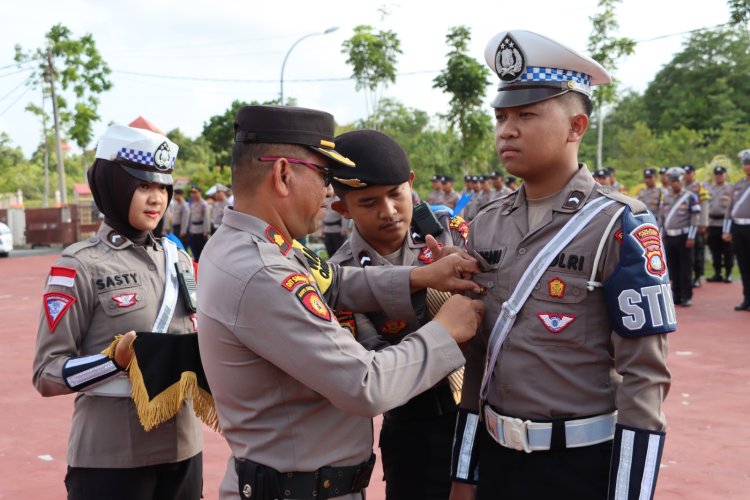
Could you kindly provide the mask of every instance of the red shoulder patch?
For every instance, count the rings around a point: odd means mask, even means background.
[[[624,230],[620,229],[614,235],[616,240],[620,243],[624,242],[623,241],[623,231]]]
[[[397,334],[403,330],[407,325],[406,321],[400,320],[394,320],[390,319],[385,322],[381,328],[381,332],[387,334],[393,335]]]
[[[65,293],[55,292],[54,292],[44,294],[44,299],[45,314],[49,324],[50,333],[54,333],[56,327],[64,315],[77,299]]]
[[[349,331],[352,336],[356,338],[357,336],[357,327],[356,320],[353,313],[348,311],[342,311],[336,313],[336,318],[341,326]]]
[[[288,276],[282,281],[281,286],[290,292],[300,284],[309,284],[309,279],[305,275],[298,273],[293,273]]]
[[[630,233],[642,247],[645,260],[646,271],[655,276],[662,277],[667,271],[660,234],[658,228],[652,224],[643,224],[637,227]]]
[[[305,308],[316,316],[327,321],[331,321],[331,312],[323,299],[319,295],[316,289],[311,285],[307,284],[298,289],[295,293],[296,296]]]

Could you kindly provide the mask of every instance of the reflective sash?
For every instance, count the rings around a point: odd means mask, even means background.
[[[688,191],[682,195],[673,205],[667,215],[664,221],[664,229],[666,229],[673,216],[677,209],[683,202],[687,200],[692,193],[692,191]]]
[[[554,259],[585,226],[600,212],[615,201],[601,196],[585,206],[575,214],[541,251],[527,268],[509,299],[503,303],[501,311],[494,325],[488,344],[488,351],[483,378],[480,391],[480,399],[485,400],[488,394],[489,384],[499,354],[503,344],[516,319],[518,313],[533,290],[535,285]]]

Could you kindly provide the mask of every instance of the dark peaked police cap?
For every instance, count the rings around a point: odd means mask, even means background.
[[[552,39],[533,32],[522,30],[502,31],[491,39],[485,48],[485,59],[487,64],[499,77],[498,93],[492,102],[492,108],[502,108],[520,106],[539,102],[572,91],[581,93],[591,98],[591,86],[610,82],[611,78],[605,69],[597,62]]]
[[[399,144],[389,136],[376,130],[355,130],[336,137],[337,148],[340,153],[352,159],[358,165],[354,170],[335,166],[334,186],[345,189],[360,189],[377,185],[398,185],[410,180],[411,170],[407,154]]]
[[[354,167],[354,162],[337,152],[334,140],[334,120],[331,114],[321,111],[305,108],[285,106],[262,106],[245,106],[238,111],[234,122],[235,136],[235,142],[289,144],[305,146],[333,160],[337,166]]]

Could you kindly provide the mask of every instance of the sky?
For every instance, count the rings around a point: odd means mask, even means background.
[[[597,0],[531,0],[511,2],[476,0],[452,2],[417,0],[394,2],[363,0],[313,2],[297,0],[258,1],[254,0],[97,0],[0,0],[0,128],[28,157],[43,137],[40,120],[24,109],[28,103],[41,104],[41,91],[24,85],[29,75],[14,66],[14,45],[19,44],[26,50],[43,47],[45,35],[56,22],[67,26],[76,38],[91,32],[104,59],[111,69],[112,89],[100,96],[100,121],[95,124],[91,148],[110,122],[127,124],[140,114],[165,131],[177,128],[192,138],[200,135],[204,124],[211,116],[223,113],[236,100],[263,102],[279,97],[282,62],[288,53],[283,84],[285,98],[296,98],[297,105],[331,112],[338,123],[349,123],[367,116],[365,93],[357,92],[342,47],[356,26],[366,24],[396,33],[401,42],[396,83],[388,87],[383,95],[433,115],[447,112],[449,96],[432,87],[432,81],[445,66],[448,49],[444,40],[451,27],[465,25],[472,31],[469,53],[484,65],[484,46],[496,33],[509,29],[525,29],[544,34],[584,53],[591,30],[590,17],[597,12]],[[638,41],[635,53],[621,62],[615,73],[623,87],[642,93],[656,74],[681,48],[690,31],[726,23],[730,15],[726,0],[705,0],[697,4],[678,0],[625,0],[617,7],[618,34]],[[335,27],[339,29],[329,34],[308,37],[289,50],[301,37]],[[485,97],[488,104],[495,93],[495,75]]]

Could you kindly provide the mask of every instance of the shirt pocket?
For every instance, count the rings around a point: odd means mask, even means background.
[[[544,345],[572,346],[585,343],[587,330],[586,311],[588,295],[587,278],[584,274],[571,274],[557,270],[547,270],[536,284],[527,303],[524,307],[524,314],[527,315],[531,326],[528,330],[529,339],[533,344]]]

